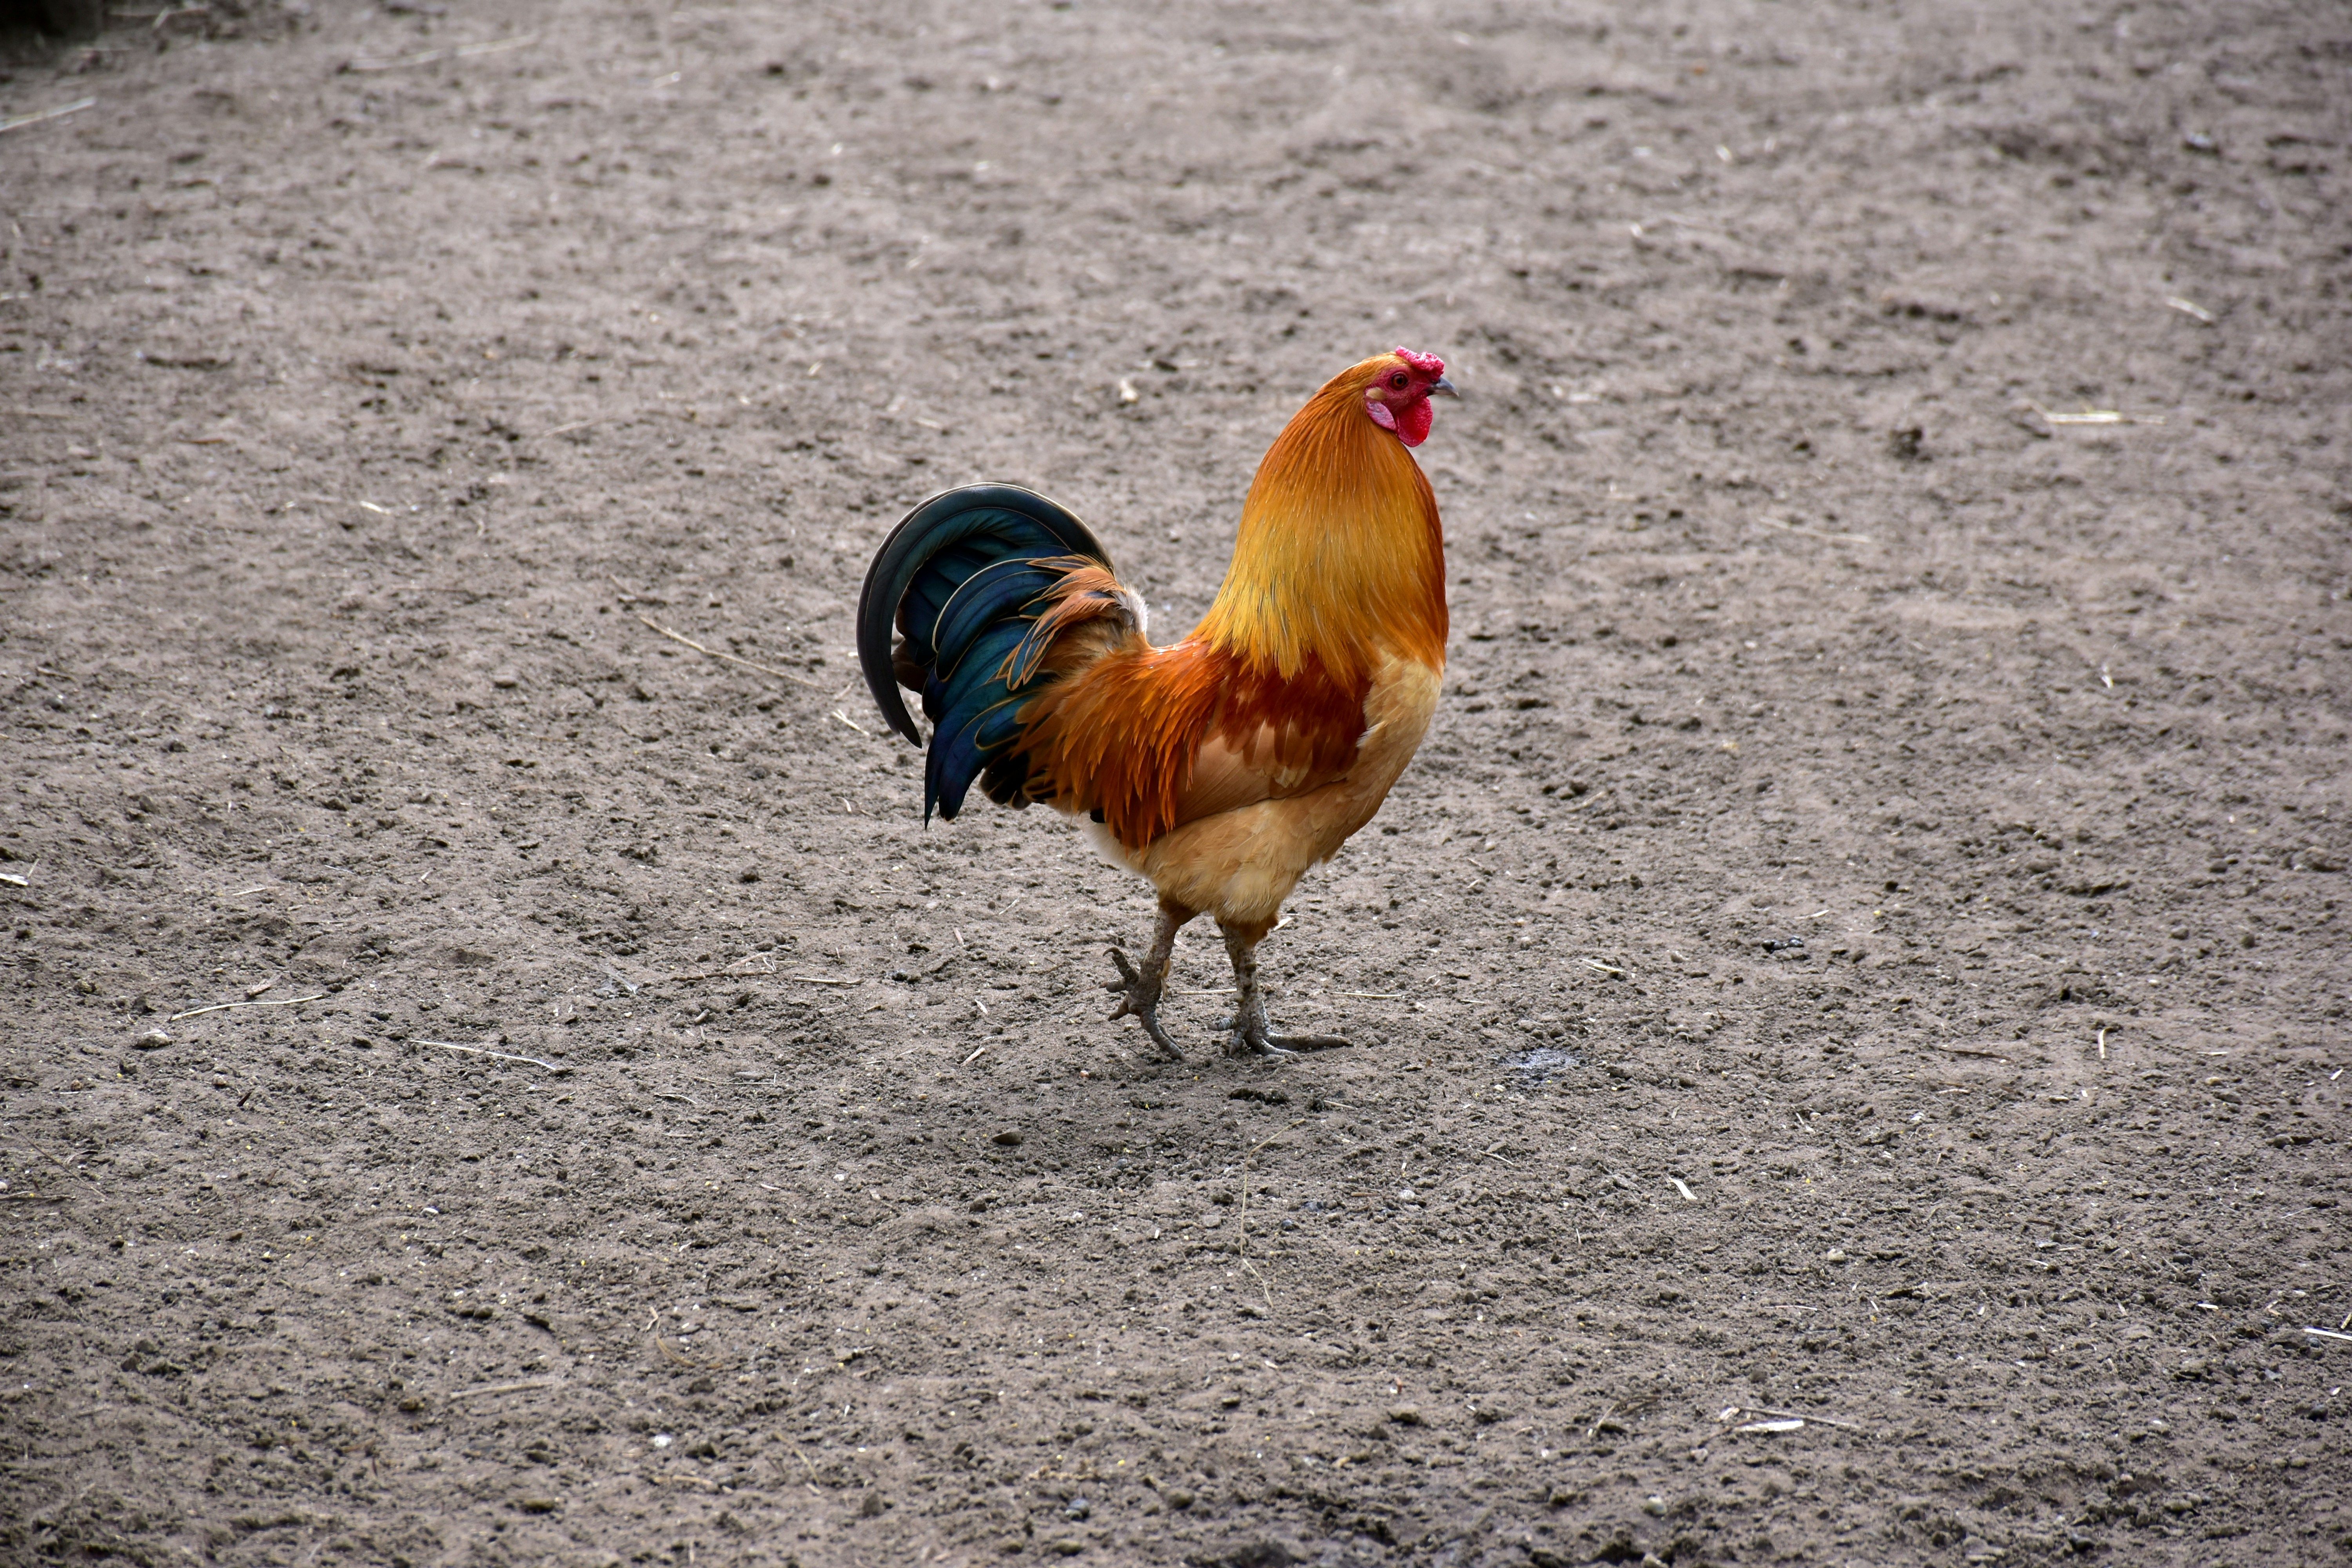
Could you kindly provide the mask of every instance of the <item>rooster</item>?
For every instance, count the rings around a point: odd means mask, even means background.
[[[1052,500],[1012,484],[967,485],[931,498],[907,515],[884,542],[866,574],[856,619],[860,665],[884,719],[911,743],[924,743],[898,688],[917,691],[932,727],[925,775],[925,816],[956,817],[975,778],[991,800],[1018,808],[1036,800],[1082,818],[1107,859],[1150,880],[1160,897],[1155,939],[1139,965],[1115,945],[1117,1019],[1132,1016],[1168,1058],[1185,1061],[1158,1016],[1177,931],[1201,913],[1215,917],[1234,968],[1238,1001],[1224,1049],[1232,1056],[1272,1057],[1347,1044],[1332,1037],[1273,1033],[1255,956],[1297,882],[1370,821],[1423,740],[1440,692],[1448,626],[1440,517],[1431,485],[1411,453],[1433,426],[1432,397],[1457,395],[1439,358],[1398,348],[1334,375],[1287,424],[1265,456],[1243,506],[1233,558],[1214,603],[1189,637],[1166,648],[1150,644],[1145,600],[1118,579],[1107,552],[1081,520]]]

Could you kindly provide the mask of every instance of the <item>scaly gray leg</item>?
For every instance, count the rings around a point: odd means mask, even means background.
[[[1110,951],[1121,978],[1106,984],[1106,987],[1122,997],[1109,1022],[1129,1016],[1136,1017],[1158,1048],[1170,1059],[1180,1062],[1188,1060],[1169,1037],[1157,1016],[1177,932],[1197,912],[1162,900],[1153,942],[1139,971],[1125,952],[1114,944]]]
[[[1285,1057],[1300,1052],[1348,1047],[1349,1042],[1339,1037],[1318,1035],[1278,1036],[1272,1033],[1255,958],[1255,948],[1265,933],[1263,930],[1255,933],[1220,922],[1237,986],[1237,1005],[1224,1052],[1230,1056]]]

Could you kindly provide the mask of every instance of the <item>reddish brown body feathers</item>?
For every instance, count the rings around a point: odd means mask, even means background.
[[[1134,850],[1210,809],[1231,809],[1210,799],[1192,799],[1200,758],[1213,738],[1250,767],[1285,777],[1325,779],[1343,772],[1357,750],[1370,677],[1338,679],[1316,658],[1288,679],[1197,637],[1171,647],[1111,655],[1040,702],[1024,740],[1039,785],[1031,792],[1073,812],[1097,813],[1119,843]]]

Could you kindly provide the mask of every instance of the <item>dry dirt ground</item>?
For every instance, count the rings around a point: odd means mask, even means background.
[[[1423,4],[345,5],[121,15],[96,49],[17,47],[5,115],[94,104],[0,133],[0,701],[6,1023],[0,1047],[0,1556],[17,1563],[2316,1563],[2352,1543],[2345,1089],[2352,593],[2352,16],[2334,4]],[[1421,761],[1266,948],[1278,1018],[1359,1042],[1277,1069],[1216,1057],[1217,944],[1180,949],[1181,1070],[1145,1066],[1097,987],[1151,907],[1058,819],[987,809],[924,829],[914,753],[883,738],[848,655],[851,598],[880,532],[927,491],[982,477],[1030,481],[1088,516],[1171,628],[1207,604],[1257,454],[1324,375],[1398,342],[1446,355],[1467,395],[1421,450],[1448,519],[1455,634],[1446,700]]]

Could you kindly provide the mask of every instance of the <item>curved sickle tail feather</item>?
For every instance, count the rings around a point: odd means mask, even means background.
[[[884,720],[912,743],[923,742],[898,688],[917,690],[932,729],[926,770],[925,816],[956,817],[974,778],[999,802],[1025,805],[1028,767],[1014,752],[1030,700],[1061,677],[1048,663],[1057,637],[1071,627],[1103,616],[1133,619],[1128,597],[1116,582],[1106,552],[1083,522],[1058,504],[1018,486],[983,483],[946,491],[915,507],[885,541],[869,569],[860,598],[856,626],[860,666]]]

